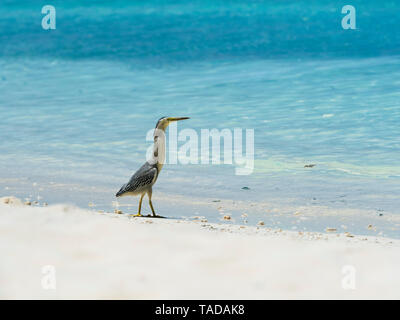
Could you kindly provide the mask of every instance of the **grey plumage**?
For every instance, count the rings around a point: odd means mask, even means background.
[[[158,170],[156,164],[153,165],[147,162],[140,168],[139,168],[131,178],[128,183],[124,184],[118,192],[117,191],[116,198],[125,195],[123,194],[128,194],[132,195],[139,194],[146,191],[148,189],[154,184],[158,175]]]

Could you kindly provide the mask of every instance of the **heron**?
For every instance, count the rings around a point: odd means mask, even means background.
[[[157,123],[154,132],[154,144],[151,158],[144,163],[134,174],[131,178],[128,183],[124,184],[116,194],[116,197],[131,196],[140,195],[138,210],[138,213],[131,216],[142,217],[141,210],[143,197],[147,194],[149,201],[149,205],[151,209],[153,217],[161,217],[156,215],[152,202],[152,187],[156,182],[159,175],[164,164],[166,152],[165,147],[166,146],[165,131],[171,122],[179,121],[189,119],[189,117],[161,117]]]

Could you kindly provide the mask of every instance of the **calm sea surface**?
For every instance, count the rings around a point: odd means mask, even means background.
[[[158,200],[160,211],[187,217],[202,214],[211,221],[219,221],[221,214],[231,213],[240,223],[240,215],[247,210],[249,224],[263,220],[271,224],[293,229],[323,230],[327,225],[340,228],[352,226],[356,233],[369,233],[365,226],[372,222],[384,236],[400,237],[400,1],[351,1],[357,10],[357,30],[342,30],[341,1],[146,1],[90,1],[51,1],[57,11],[57,30],[44,31],[41,27],[43,1],[2,1],[0,5],[0,196],[12,194],[20,197],[87,206],[91,200],[98,209],[111,210],[115,192],[144,161],[147,148],[146,134],[161,116],[190,116],[191,120],[180,123],[178,129],[191,128],[200,134],[200,129],[255,129],[255,172],[248,176],[235,176],[235,167],[230,165],[166,165],[155,188],[154,199],[157,203],[157,191],[166,197]],[[207,199],[209,206],[195,204],[194,200],[178,205],[168,201],[168,195],[191,199]],[[136,199],[128,199],[129,210],[136,210]],[[303,168],[307,164],[315,164],[314,168]]]

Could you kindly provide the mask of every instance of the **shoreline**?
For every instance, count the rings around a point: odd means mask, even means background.
[[[313,193],[311,191],[309,200],[300,201],[290,197],[271,195],[266,198],[256,197],[259,189],[243,190],[238,193],[219,194],[207,193],[202,194],[181,192],[176,190],[166,190],[163,184],[165,181],[161,179],[159,188],[153,193],[153,203],[158,214],[179,219],[194,220],[196,216],[207,220],[211,223],[238,224],[257,226],[260,221],[272,228],[306,232],[317,232],[324,233],[327,229],[334,228],[340,233],[348,232],[352,234],[400,239],[400,214],[382,209],[378,206],[361,207],[356,203],[364,200],[347,199],[338,193],[329,199],[312,198]],[[52,204],[63,203],[89,210],[102,210],[108,212],[113,212],[117,209],[129,214],[137,212],[139,197],[114,198],[116,187],[105,185],[96,186],[89,182],[85,185],[68,183],[36,181],[32,179],[23,183],[19,180],[8,183],[0,178],[0,189],[4,188],[3,195],[12,194],[27,201],[38,202],[35,206],[45,203]],[[146,214],[150,211],[145,198],[143,209]],[[230,220],[225,220],[224,216],[229,216]]]
[[[3,197],[0,202],[0,253],[4,258],[0,265],[0,298],[69,299],[233,299],[304,298],[319,299],[332,298],[349,299],[366,298],[400,298],[400,281],[395,278],[400,265],[398,251],[400,240],[387,238],[366,236],[350,236],[343,234],[289,231],[270,228],[266,226],[246,226],[174,219],[131,218],[113,213],[101,213],[65,205],[43,207],[27,206],[13,197],[6,205]],[[42,284],[46,266],[54,266],[57,282],[56,289],[43,289]],[[356,273],[355,289],[343,289],[342,284],[345,275],[342,269],[347,266],[354,266]]]

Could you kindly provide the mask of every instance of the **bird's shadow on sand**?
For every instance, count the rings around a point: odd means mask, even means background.
[[[139,216],[131,215],[127,214],[129,215],[129,218],[151,218],[158,219],[156,218],[161,219],[177,219],[177,218],[161,216],[159,215],[154,216],[149,214],[150,215],[143,215]]]

